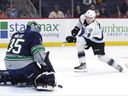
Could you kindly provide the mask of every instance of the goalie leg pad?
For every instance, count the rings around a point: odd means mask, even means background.
[[[9,84],[11,83],[13,85],[17,84],[16,83],[14,79],[12,77],[7,70],[0,70],[0,84],[8,85],[6,84],[10,83]]]
[[[45,72],[41,74],[37,76],[37,77],[34,82],[35,84],[35,86],[36,90],[41,91],[52,91],[54,89],[55,85],[55,79],[54,72]]]

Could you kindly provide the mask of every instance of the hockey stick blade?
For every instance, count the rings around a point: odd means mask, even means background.
[[[67,42],[63,42],[61,46],[61,48],[65,46]]]

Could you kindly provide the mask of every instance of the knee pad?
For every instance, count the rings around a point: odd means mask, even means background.
[[[54,72],[45,72],[43,73],[38,75],[36,79],[35,78],[34,83],[36,90],[43,91],[52,91],[54,89],[55,85],[55,79]]]

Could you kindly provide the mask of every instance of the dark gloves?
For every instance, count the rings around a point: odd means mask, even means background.
[[[71,32],[72,36],[74,36],[75,37],[78,33],[80,29],[80,27],[79,29],[76,25],[75,27]]]
[[[75,27],[71,32],[72,36],[68,36],[66,37],[66,41],[69,43],[76,43],[76,37],[75,37],[78,33],[80,29],[80,27],[79,29],[76,25]]]
[[[46,56],[44,61],[46,65],[46,66],[41,65],[41,73],[44,72],[55,72],[53,67],[49,58],[49,52],[50,54],[49,50],[46,54]]]
[[[72,36],[67,36],[66,39],[67,42],[70,43],[76,43],[76,37]]]

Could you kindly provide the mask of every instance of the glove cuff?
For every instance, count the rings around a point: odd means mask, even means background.
[[[73,29],[71,33],[73,34],[71,35],[75,37],[78,33],[80,29],[79,27],[75,26],[75,28]]]

